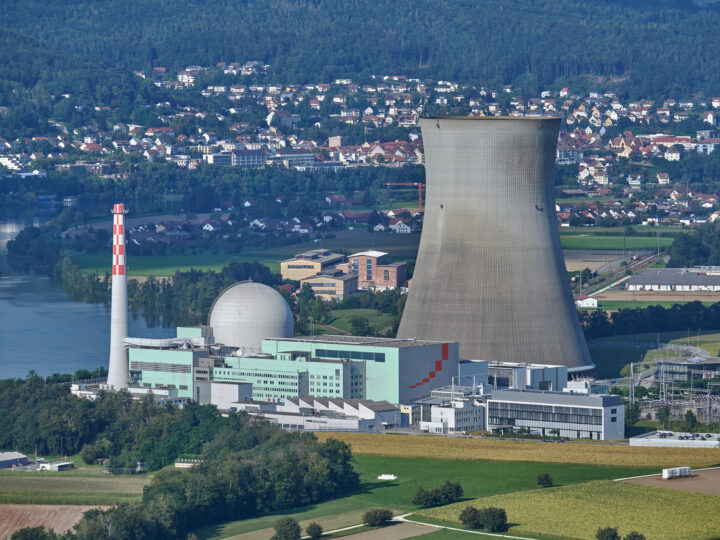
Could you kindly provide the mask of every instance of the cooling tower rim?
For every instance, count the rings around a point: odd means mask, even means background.
[[[420,120],[454,120],[477,121],[531,121],[540,122],[550,120],[562,120],[562,117],[558,116],[543,116],[539,117],[515,116],[423,116]]]

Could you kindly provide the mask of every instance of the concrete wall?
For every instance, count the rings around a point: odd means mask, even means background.
[[[195,381],[195,399],[201,404],[212,404],[221,410],[228,410],[234,403],[252,400],[252,384],[248,383],[226,383],[203,381]]]
[[[539,364],[562,364],[580,372],[593,367],[569,286],[557,230],[553,189],[555,152],[560,119],[511,118],[453,118],[421,120],[426,158],[427,195],[425,221],[412,286],[397,337],[460,341],[460,357],[504,361],[528,358]]]
[[[173,388],[177,390],[177,396],[193,398],[194,363],[196,359],[207,355],[207,351],[176,350],[128,348],[130,371],[140,371],[141,373],[138,383],[141,388],[149,389],[164,388]]]

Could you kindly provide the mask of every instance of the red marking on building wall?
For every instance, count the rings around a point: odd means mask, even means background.
[[[443,369],[443,361],[448,360],[449,358],[449,344],[443,343],[441,347],[441,354],[442,360],[435,360],[435,369],[427,374],[427,377],[423,378],[420,382],[416,383],[413,385],[409,386],[410,389],[414,389],[426,383],[429,383],[430,379],[436,378],[437,374]]]

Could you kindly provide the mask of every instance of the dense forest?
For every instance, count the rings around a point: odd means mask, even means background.
[[[334,2],[330,0],[300,0],[285,2],[227,0],[210,4],[200,0],[77,1],[70,9],[62,0],[7,0],[0,15],[0,26],[18,32],[20,41],[4,49],[13,52],[32,36],[56,54],[70,54],[89,61],[134,69],[147,69],[157,65],[177,69],[189,64],[210,65],[220,61],[260,60],[271,65],[270,76],[286,82],[328,81],[341,76],[367,78],[370,74],[399,73],[410,76],[441,78],[496,86],[513,82],[532,93],[545,86],[589,76],[593,85],[605,81],[617,86],[621,96],[650,98],[665,95],[720,94],[720,60],[714,52],[720,13],[718,3],[681,1],[545,0],[432,1],[426,0]]]
[[[100,57],[92,58],[70,53],[66,47],[54,48],[41,43],[35,39],[0,27],[0,105],[5,108],[0,115],[0,134],[8,141],[20,136],[38,135],[47,133],[47,120],[52,119],[70,126],[126,120],[143,110],[143,105],[160,100],[165,94],[149,81],[143,81],[126,68],[113,66]],[[16,29],[17,25],[13,23],[4,26]],[[36,37],[35,31],[28,34]],[[113,111],[104,110],[109,106]]]
[[[150,398],[135,401],[125,392],[103,393],[94,401],[71,396],[68,384],[58,384],[32,374],[25,380],[0,380],[0,413],[6,420],[6,428],[0,431],[0,447],[16,448],[29,454],[36,449],[42,454],[66,452],[73,453],[82,449],[82,457],[91,464],[95,459],[109,459],[109,467],[134,467],[142,461],[148,470],[157,470],[183,455],[193,455],[203,462],[191,470],[168,469],[156,474],[143,495],[143,504],[125,504],[106,510],[94,510],[86,514],[73,532],[60,537],[88,540],[176,539],[184,537],[189,528],[214,522],[245,518],[260,514],[313,503],[344,495],[358,488],[358,476],[352,468],[350,449],[346,444],[335,440],[319,443],[312,434],[285,432],[268,422],[254,419],[244,413],[221,416],[215,407],[189,403],[183,408],[157,404]],[[57,538],[53,533],[43,534],[37,531],[36,539]]]

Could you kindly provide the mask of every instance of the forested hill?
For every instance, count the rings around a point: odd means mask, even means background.
[[[386,0],[283,0],[229,0],[210,2],[203,0],[77,0],[70,5],[64,0],[5,0],[0,15],[0,26],[38,39],[53,49],[134,69],[146,69],[151,66],[182,67],[189,64],[209,65],[219,61],[263,60],[271,65],[271,76],[284,81],[328,81],[336,77],[375,73],[399,73],[488,85],[517,84],[532,92],[554,83],[563,84],[582,76],[600,77],[603,81],[591,80],[593,87],[610,80],[626,98],[680,96],[704,92],[706,96],[720,94],[720,57],[716,54],[720,7],[716,2],[641,0],[631,2],[604,0]]]

